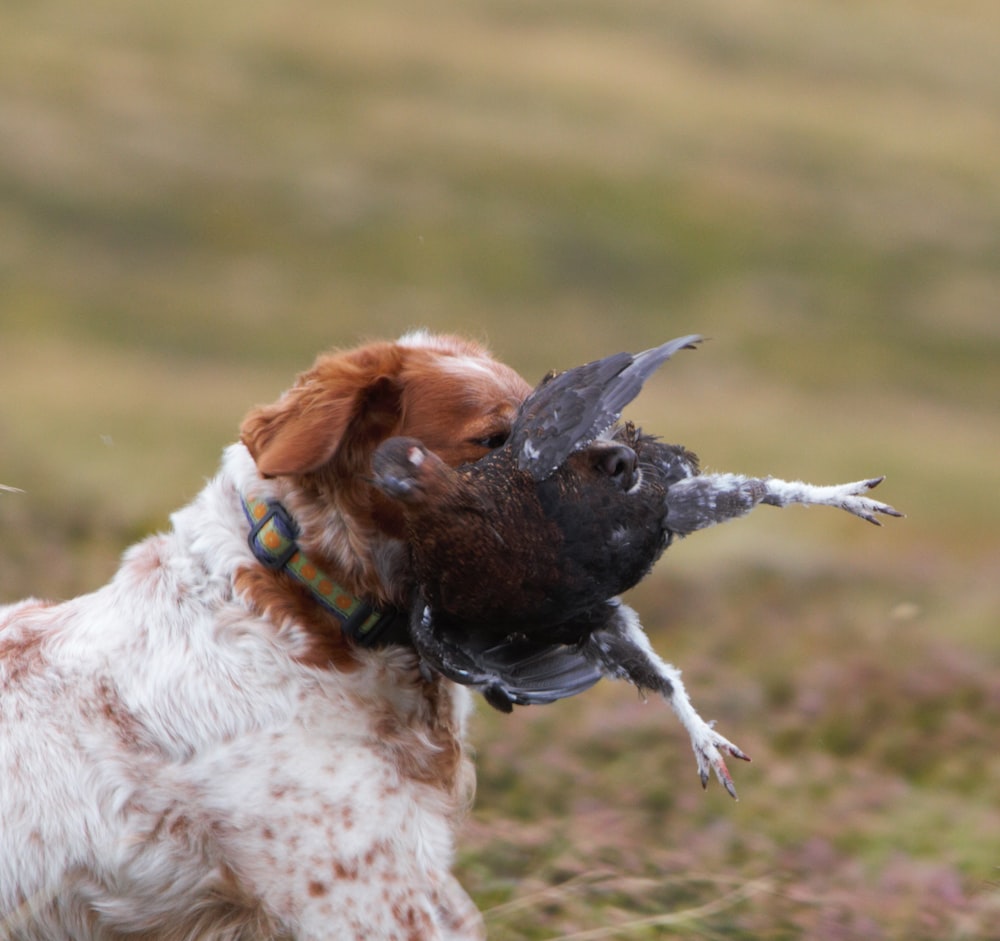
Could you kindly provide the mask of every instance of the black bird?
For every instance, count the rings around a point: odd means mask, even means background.
[[[395,438],[383,443],[373,455],[374,483],[403,507],[417,580],[436,618],[468,625],[475,622],[486,632],[511,633],[504,625],[517,624],[519,632],[545,631],[640,581],[664,547],[663,507],[668,483],[658,464],[652,473],[640,472],[638,450],[653,441],[628,426],[612,438],[600,438],[619,418],[622,408],[636,395],[645,379],[676,350],[693,346],[701,338],[691,335],[634,356],[619,354],[545,378],[521,405],[506,443],[475,463],[451,469],[415,439]]]
[[[828,503],[875,521],[874,513],[900,514],[861,495],[880,480],[824,488],[731,475],[700,475],[697,457],[680,445],[664,444],[627,423],[611,430],[650,374],[677,350],[694,347],[702,339],[692,334],[635,355],[621,353],[545,378],[522,404],[506,443],[475,463],[452,469],[414,438],[390,438],[373,455],[373,484],[399,503],[405,518],[416,583],[410,621],[411,637],[426,666],[480,691],[494,707],[509,712],[514,704],[548,703],[581,692],[605,675],[622,678],[666,697],[691,736],[703,785],[711,767],[733,797],[735,792],[721,751],[746,759],[742,751],[705,723],[690,704],[677,670],[655,655],[634,611],[615,597],[641,580],[673,538],[749,512],[758,503]]]

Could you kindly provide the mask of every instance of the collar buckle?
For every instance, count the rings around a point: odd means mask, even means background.
[[[285,508],[277,501],[269,500],[264,504],[266,511],[259,519],[252,518],[252,525],[248,537],[248,544],[256,559],[269,570],[276,571],[283,569],[299,550],[297,540],[299,533],[298,526]]]

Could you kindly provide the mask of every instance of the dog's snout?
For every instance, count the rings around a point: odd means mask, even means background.
[[[631,448],[623,445],[617,445],[603,452],[598,463],[598,469],[627,492],[635,483],[637,467],[637,456]]]

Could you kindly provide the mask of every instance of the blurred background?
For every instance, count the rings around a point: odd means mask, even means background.
[[[33,0],[3,5],[0,34],[0,482],[27,492],[0,494],[0,599],[73,596],[108,579],[124,546],[159,527],[200,489],[251,404],[272,400],[320,350],[421,325],[475,336],[534,382],[546,371],[697,330],[713,340],[673,361],[647,385],[629,417],[700,454],[707,467],[828,483],[887,473],[880,495],[909,515],[879,530],[835,510],[769,509],[677,544],[631,597],[660,652],[682,668],[695,705],[755,759],[732,769],[742,800],[734,804],[714,782],[702,793],[686,737],[664,705],[609,682],[571,701],[500,717],[481,706],[473,726],[481,784],[459,846],[459,874],[487,915],[492,938],[1000,938],[1000,367],[1000,9],[985,0],[855,3],[784,0],[572,0],[191,2]]]

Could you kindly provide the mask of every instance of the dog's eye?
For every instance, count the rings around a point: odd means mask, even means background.
[[[503,446],[506,442],[509,435],[508,431],[504,430],[481,438],[475,439],[475,443],[489,450],[493,450]]]

